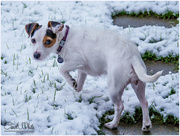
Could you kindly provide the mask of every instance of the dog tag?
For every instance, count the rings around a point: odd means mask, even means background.
[[[60,56],[59,55],[57,60],[59,63],[63,63],[63,58]]]

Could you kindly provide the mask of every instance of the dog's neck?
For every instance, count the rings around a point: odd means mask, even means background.
[[[59,44],[59,46],[57,50],[57,54],[60,52],[64,45],[66,41],[67,35],[68,37],[69,30],[69,26],[66,25],[66,28],[65,33]]]
[[[64,62],[63,61],[63,59],[59,54],[63,47],[66,41],[67,35],[68,37],[69,30],[69,26],[66,25],[66,29],[63,37],[61,40],[57,49],[58,59],[56,60],[60,63]]]

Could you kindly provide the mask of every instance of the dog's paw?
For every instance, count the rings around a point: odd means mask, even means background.
[[[79,92],[83,89],[79,89],[77,88],[76,92]]]
[[[145,132],[150,131],[150,128],[152,128],[152,126],[151,121],[150,123],[146,123],[145,125],[145,123],[143,124],[142,131],[146,131]]]
[[[115,124],[111,121],[111,122],[106,123],[103,125],[107,128],[112,129],[117,129],[117,124]]]
[[[73,87],[76,91],[77,89],[77,83],[73,78]]]

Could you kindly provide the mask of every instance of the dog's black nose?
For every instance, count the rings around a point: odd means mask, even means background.
[[[36,52],[34,54],[34,58],[37,59],[41,58],[40,57],[40,53]]]

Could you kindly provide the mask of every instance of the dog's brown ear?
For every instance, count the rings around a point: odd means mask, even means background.
[[[41,26],[37,23],[30,23],[26,25],[25,26],[26,31],[29,36],[28,39],[34,31],[35,29],[39,29]]]
[[[48,24],[48,28],[51,28],[54,33],[57,33],[58,31],[62,31],[64,27],[65,26],[61,23],[53,21],[49,21]]]

